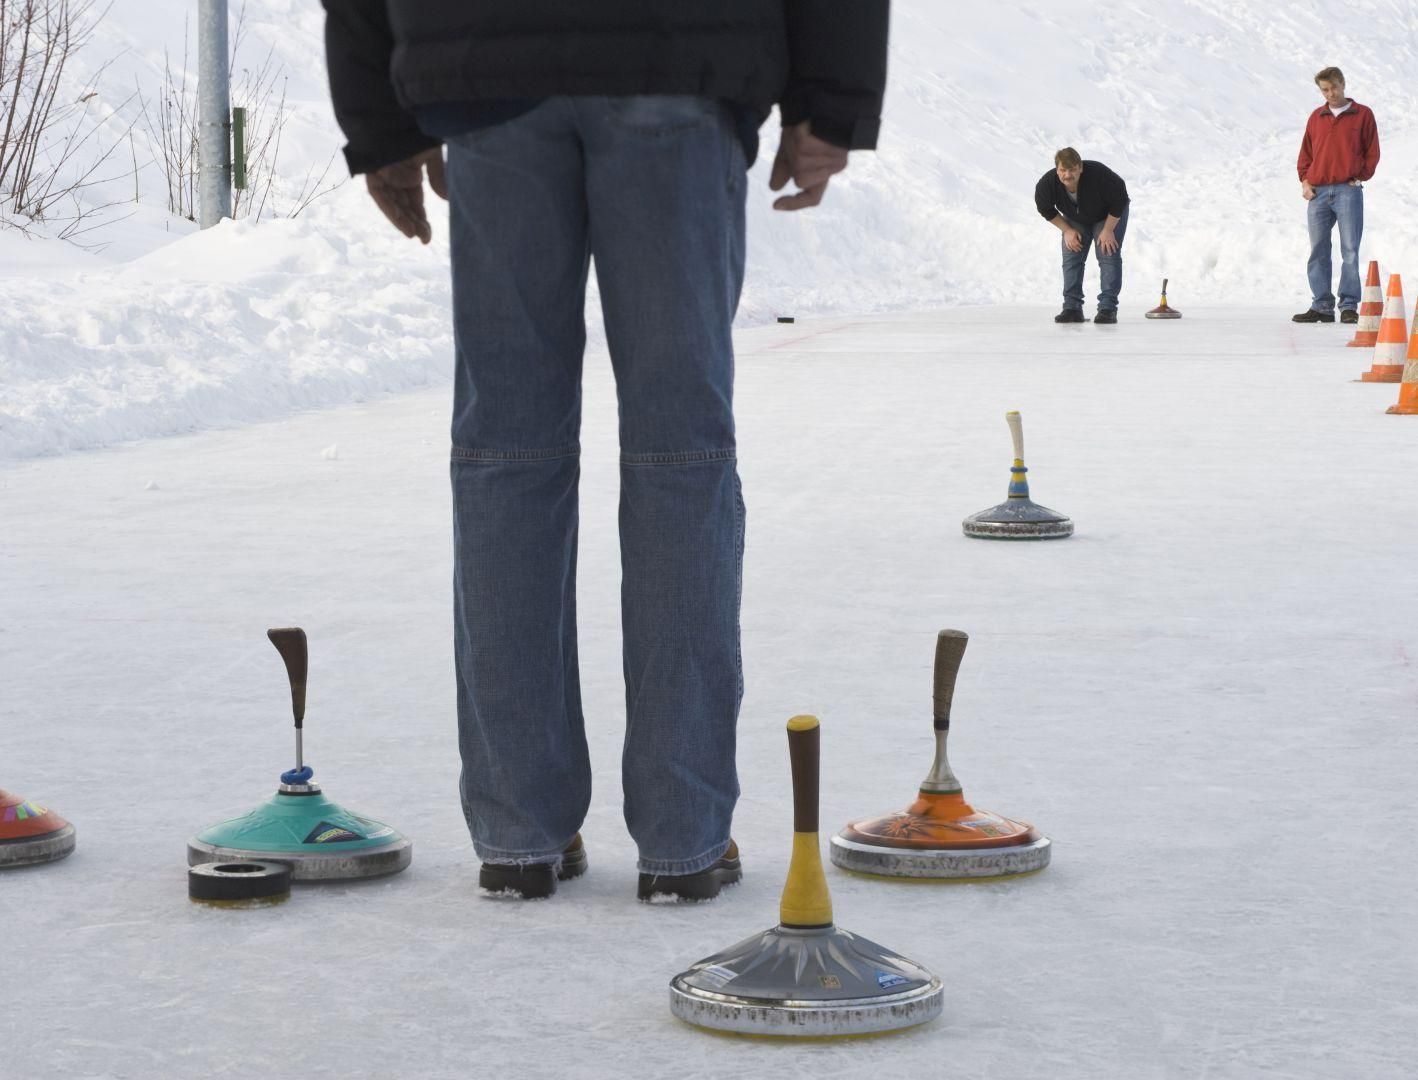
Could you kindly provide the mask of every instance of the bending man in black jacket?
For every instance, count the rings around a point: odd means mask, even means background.
[[[1083,322],[1083,291],[1084,271],[1089,247],[1096,244],[1100,271],[1100,291],[1094,323],[1116,323],[1122,276],[1121,249],[1126,230],[1130,200],[1123,179],[1100,162],[1083,160],[1074,148],[1064,148],[1055,155],[1055,168],[1045,173],[1036,186],[1035,199],[1038,213],[1062,232],[1064,307],[1054,321],[1061,323]]]
[[[887,0],[481,0],[325,0],[327,52],[335,113],[349,141],[345,155],[387,217],[408,236],[429,242],[422,181],[449,200],[456,363],[451,453],[455,546],[455,644],[463,806],[487,889],[543,897],[587,867],[579,832],[589,804],[591,779],[579,690],[575,606],[583,311],[589,264],[594,257],[620,414],[622,606],[627,721],[622,768],[625,819],[639,850],[639,897],[709,898],[741,874],[729,828],[737,795],[735,731],[742,690],[739,619],[745,515],[735,460],[731,327],[743,278],[745,173],[757,151],[757,129],[776,102],[785,123],[769,187],[797,186],[773,204],[783,211],[815,206],[852,149],[874,148],[885,76]]]

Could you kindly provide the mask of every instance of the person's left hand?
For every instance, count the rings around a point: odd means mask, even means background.
[[[801,189],[797,193],[777,199],[772,205],[775,210],[791,211],[820,205],[831,176],[844,170],[848,163],[848,151],[810,134],[810,121],[804,121],[790,127],[783,127],[778,151],[772,169],[769,185],[771,190],[780,191],[791,180]]]
[[[1116,254],[1119,249],[1119,244],[1113,231],[1106,228],[1100,232],[1096,242],[1098,250],[1101,254],[1110,255]]]
[[[430,243],[432,232],[425,210],[423,187],[424,170],[427,169],[429,185],[437,195],[446,200],[447,192],[441,147],[435,147],[366,175],[367,190],[387,219],[408,238],[416,237],[424,244]]]

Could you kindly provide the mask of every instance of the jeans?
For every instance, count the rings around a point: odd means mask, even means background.
[[[690,97],[554,97],[510,121],[449,139],[448,166],[456,362],[451,461],[454,525],[455,654],[463,810],[479,857],[491,862],[554,863],[584,822],[592,789],[579,685],[576,616],[579,448],[585,289],[593,257],[619,406],[621,591],[626,720],[622,767],[625,818],[645,873],[684,874],[711,866],[726,849],[737,795],[735,733],[743,686],[739,628],[745,512],[736,465],[731,328],[744,272],[746,162],[729,109],[714,100]]]
[[[1084,302],[1083,288],[1085,267],[1089,250],[1096,242],[1105,225],[1106,221],[1087,226],[1066,220],[1071,227],[1079,231],[1083,240],[1083,246],[1079,252],[1070,251],[1065,241],[1061,240],[1064,287],[1063,292],[1065,310],[1082,310]],[[1124,210],[1114,231],[1119,248],[1112,256],[1098,252],[1100,275],[1099,311],[1117,311],[1122,283],[1122,245],[1128,221],[1128,210]]]
[[[1343,183],[1316,187],[1314,198],[1309,201],[1307,213],[1310,250],[1307,270],[1313,310],[1331,312],[1335,309],[1335,297],[1332,291],[1332,249],[1331,236],[1334,225],[1338,222],[1342,260],[1339,287],[1339,307],[1343,310],[1357,310],[1361,297],[1359,251],[1363,228],[1363,190],[1361,186]]]

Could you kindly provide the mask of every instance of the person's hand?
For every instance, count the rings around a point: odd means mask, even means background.
[[[1307,181],[1302,181],[1302,197],[1307,201],[1312,200],[1316,194],[1314,187]]]
[[[1079,252],[1083,250],[1083,242],[1081,234],[1078,230],[1070,228],[1064,232],[1064,242],[1066,247],[1073,252]]]
[[[368,191],[386,218],[408,238],[416,237],[424,244],[430,243],[432,232],[425,210],[423,187],[424,172],[426,168],[429,185],[440,198],[447,199],[444,165],[441,148],[433,148],[397,163],[389,165],[367,175],[366,180]]]
[[[769,185],[771,190],[780,191],[791,180],[800,189],[795,194],[778,198],[772,205],[775,210],[791,211],[820,205],[831,176],[844,170],[848,163],[848,151],[816,137],[810,133],[810,121],[804,121],[783,129],[778,150],[772,169]]]
[[[1116,254],[1119,249],[1119,244],[1113,230],[1106,228],[1101,231],[1096,241],[1099,253],[1110,256]]]

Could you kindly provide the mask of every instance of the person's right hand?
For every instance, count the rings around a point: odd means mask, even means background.
[[[1078,230],[1070,228],[1064,234],[1064,242],[1066,247],[1073,252],[1078,252],[1083,250],[1083,242],[1081,234]]]
[[[1314,187],[1307,181],[1302,181],[1302,197],[1307,201],[1312,200],[1316,194]]]
[[[429,185],[438,196],[447,200],[447,192],[441,147],[435,147],[400,162],[386,166],[367,175],[366,179],[368,191],[386,218],[408,238],[416,237],[424,244],[430,243],[432,232],[425,210],[423,187],[424,171],[426,167]]]
[[[771,172],[769,185],[772,192],[782,190],[791,179],[800,189],[797,193],[777,198],[772,205],[774,210],[793,211],[820,205],[831,177],[845,169],[848,163],[848,151],[811,134],[809,121],[802,122],[782,129],[779,147]]]

